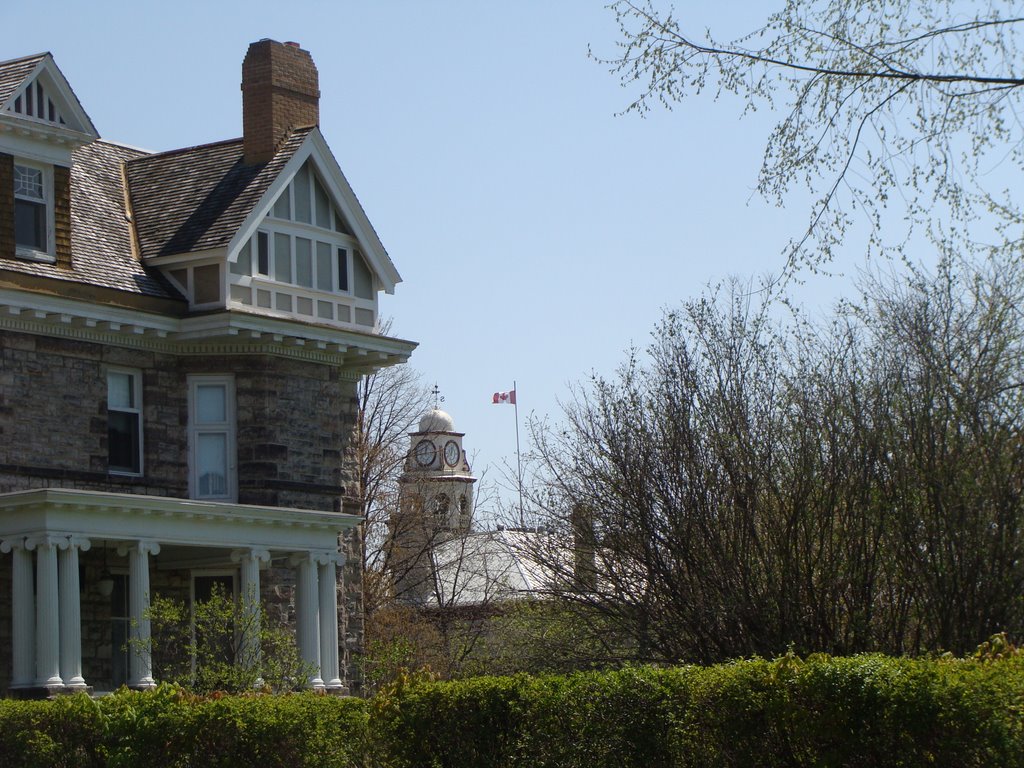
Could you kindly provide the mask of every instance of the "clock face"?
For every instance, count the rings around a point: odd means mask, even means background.
[[[433,443],[429,440],[422,440],[416,445],[415,452],[415,459],[420,466],[430,466],[434,461],[436,454],[436,449]]]
[[[449,440],[444,447],[444,456],[446,463],[450,466],[455,466],[458,462],[461,456],[461,451],[455,440]]]

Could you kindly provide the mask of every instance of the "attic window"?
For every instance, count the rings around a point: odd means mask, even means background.
[[[376,318],[376,295],[381,286],[370,262],[358,247],[358,240],[325,179],[311,160],[300,166],[288,184],[280,190],[257,230],[229,262],[227,276],[229,282],[228,303],[274,310],[338,324],[352,324],[372,328]]]
[[[47,173],[41,168],[15,163],[14,168],[15,227],[15,240],[17,248],[45,254],[48,250],[48,214]]]
[[[308,161],[296,173],[295,177],[274,203],[271,215],[274,218],[291,221],[352,236],[352,230],[339,210],[331,204],[330,197],[312,165]]]
[[[15,100],[13,109],[16,113],[63,125],[67,124],[39,80],[30,83],[25,89]]]

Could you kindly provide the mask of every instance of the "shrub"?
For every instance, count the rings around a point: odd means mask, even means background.
[[[98,703],[84,694],[57,698],[52,701],[0,701],[0,764],[7,768],[37,768],[41,767],[66,768],[84,768],[106,766],[103,717]]]
[[[789,655],[770,661],[756,659],[709,667],[629,668],[613,672],[530,678],[524,676],[399,685],[381,693],[371,705],[370,728],[379,764],[407,768],[454,768],[458,766],[555,768],[740,766],[747,768],[786,766],[1007,766],[1024,767],[1024,658],[909,660],[874,655],[835,659],[816,655],[805,660]]]
[[[845,658],[784,656],[772,661],[754,659],[709,667],[639,668],[548,677],[486,677],[441,683],[423,674],[399,674],[370,701],[307,693],[272,696],[259,694],[198,696],[172,684],[144,693],[123,690],[95,702],[80,694],[42,702],[0,701],[0,766],[110,766],[114,768],[255,767],[498,768],[772,768],[808,766],[836,768],[941,768],[1024,767],[1024,656],[1004,641],[993,640],[970,659],[911,660],[872,655]]]
[[[151,692],[122,691],[103,701],[109,724],[108,737],[111,768],[176,768],[180,766],[239,766],[295,768],[310,766],[337,768],[360,765],[365,743],[366,706],[361,700],[339,698],[311,692],[274,696],[251,694],[243,696],[214,695],[207,697],[195,696],[176,686],[164,685]]]
[[[211,596],[207,600],[194,603],[190,612],[181,601],[159,596],[154,597],[147,612],[152,628],[150,645],[156,678],[180,685],[196,693],[206,694],[218,691],[240,693],[260,688],[276,693],[303,689],[315,667],[303,660],[298,651],[293,633],[287,627],[271,623],[262,604],[249,611],[241,600],[236,600],[215,583]]]

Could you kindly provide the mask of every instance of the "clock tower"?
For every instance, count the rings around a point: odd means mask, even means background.
[[[410,433],[410,446],[399,482],[399,508],[390,520],[389,529],[396,598],[409,602],[421,602],[429,595],[433,571],[432,549],[438,543],[465,535],[470,532],[473,503],[473,488],[475,481],[463,447],[464,433],[456,432],[451,415],[435,407],[423,416],[419,423],[418,431]]]

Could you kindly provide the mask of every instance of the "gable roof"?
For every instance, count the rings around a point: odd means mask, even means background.
[[[36,68],[40,62],[50,54],[47,53],[38,54],[0,62],[0,105],[4,105],[24,81]]]
[[[317,129],[312,132],[310,139],[310,156],[319,157],[326,167],[325,181],[333,194],[339,198],[357,238],[364,245],[364,254],[381,280],[386,293],[392,294],[396,284],[402,281],[401,277],[368,218],[354,191],[341,169],[336,158],[328,146],[321,132]]]
[[[307,136],[283,168],[278,178],[271,183],[259,205],[250,212],[235,236],[233,245],[239,245],[251,237],[270,209],[271,205],[290,183],[301,167],[308,162],[314,166],[328,194],[343,216],[353,235],[360,245],[363,258],[380,280],[381,289],[390,294],[394,292],[395,285],[401,281],[401,277],[369,220],[361,204],[318,128],[307,129]]]
[[[122,163],[145,155],[143,151],[99,140],[75,150],[71,176],[72,268],[14,258],[0,258],[0,269],[54,279],[81,283],[153,297],[181,299],[156,271],[148,272],[133,254],[130,227],[126,217],[122,177]]]
[[[129,159],[125,166],[131,205],[141,257],[148,258],[191,252],[226,246],[312,129],[299,129],[290,135],[268,163],[248,165],[243,162],[243,141],[237,139]]]
[[[47,89],[61,116],[59,128],[68,132],[70,136],[78,136],[79,140],[93,141],[99,136],[90,118],[82,106],[70,84],[56,64],[49,52],[0,62],[0,111],[8,114],[13,111],[11,106],[27,80],[34,79],[47,82]],[[28,116],[29,121],[36,119]],[[27,115],[18,115],[24,119]]]

